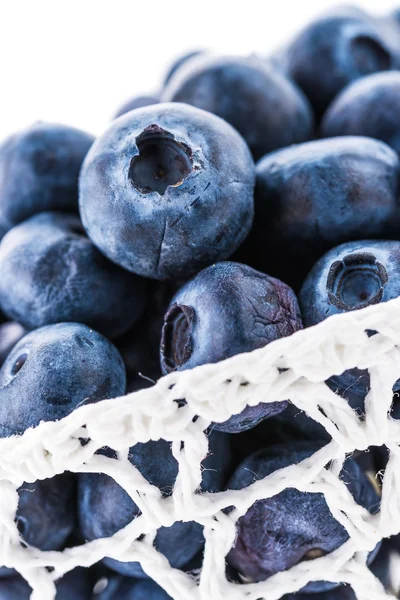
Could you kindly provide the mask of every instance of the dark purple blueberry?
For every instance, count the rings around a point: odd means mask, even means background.
[[[229,257],[240,244],[250,230],[253,214],[254,165],[251,155],[244,141],[231,126],[214,115],[187,105],[174,103],[156,105],[135,110],[113,122],[109,128],[94,144],[85,161],[80,178],[80,207],[83,223],[91,240],[108,258],[130,271],[146,277],[163,280],[189,276],[209,264]]]
[[[371,73],[389,70],[395,66],[395,58],[392,53],[390,45],[374,20],[354,12],[347,15],[335,15],[323,17],[308,25],[289,46],[285,60],[287,72],[305,93],[314,109],[317,117],[320,118],[333,98],[348,84]]]
[[[385,142],[398,153],[400,152],[400,105],[398,101],[400,94],[400,71],[389,71],[370,75],[353,83],[345,88],[334,100],[326,112],[322,121],[320,131],[322,137],[351,136],[368,136]]]
[[[324,497],[321,493],[302,492],[294,488],[288,488],[272,498],[257,500],[237,523],[237,537],[234,545],[227,557],[228,562],[248,581],[258,582],[268,579],[271,575],[288,569],[303,560],[311,560],[329,553],[341,546],[349,537],[343,526],[332,516]],[[237,469],[228,484],[227,489],[242,489],[280,469],[299,462],[310,456],[321,447],[321,443],[311,442],[295,442],[263,449],[248,457]],[[374,488],[354,459],[347,459],[342,472],[342,478],[356,501],[362,506],[375,514],[379,508],[380,499]],[[302,591],[313,592],[325,591],[338,585],[330,582],[311,582]],[[376,554],[378,548],[371,553],[371,561]]]
[[[86,540],[109,537],[125,526],[140,514],[140,510],[123,488],[122,488],[108,475],[87,473],[79,476],[78,495],[78,511],[81,531]],[[165,497],[171,495],[178,471],[178,464],[171,452],[170,444],[163,440],[139,443],[130,449],[130,460],[150,483],[158,487]],[[156,548],[167,557],[172,567],[180,568],[187,564],[203,547],[204,539],[201,525],[195,522],[186,522],[178,521],[170,527],[162,527],[158,530],[155,541]],[[218,432],[212,432],[209,436],[209,455],[201,462],[204,468],[200,490],[210,492],[221,491],[225,485],[231,463],[230,437]],[[104,561],[107,566],[124,575],[142,578],[147,576],[138,562],[123,562],[110,558],[105,558]],[[107,451],[108,456],[114,456]]]
[[[257,163],[257,177],[254,226],[245,243],[237,254],[236,259],[279,278],[298,289],[312,266],[326,251],[340,243],[353,240],[382,237],[389,239],[400,235],[400,215],[398,197],[400,163],[396,153],[384,143],[365,137],[342,137],[310,142],[276,151]]]
[[[183,102],[211,112],[224,119],[236,128],[246,141],[256,160],[273,150],[310,139],[313,132],[313,115],[308,102],[299,88],[279,72],[275,70],[263,60],[254,56],[246,57],[205,57],[179,70],[166,87],[162,95],[163,101]]]
[[[7,138],[0,146],[0,238],[15,225],[41,211],[57,210],[78,212],[78,177],[82,162],[94,140],[93,136],[81,131],[62,125],[37,122]]]
[[[260,348],[275,340],[289,335],[302,328],[302,324],[296,297],[292,290],[282,282],[242,264],[230,262],[221,262],[206,268],[182,287],[173,298],[164,320],[160,352],[161,364],[163,373],[189,369],[202,364],[217,362],[238,354]],[[241,414],[232,416],[228,421],[213,425],[218,430],[234,433],[253,427],[260,421],[281,411],[287,406],[286,402],[261,403],[253,407],[248,406]]]
[[[400,295],[400,241],[391,241],[373,240],[347,243],[334,248],[324,255],[312,268],[302,287],[299,297],[305,327],[314,325],[332,315],[352,311],[396,298]],[[352,369],[335,375],[329,381],[332,388],[336,387],[342,391],[350,391],[363,399],[369,391],[369,372]],[[400,379],[393,389],[400,390]]]
[[[4,237],[0,245],[0,305],[6,314],[30,329],[61,322],[81,322],[111,338],[123,334],[137,321],[145,306],[147,282],[112,263],[103,256],[86,236],[78,216],[65,213],[45,212],[34,216],[15,227]]]

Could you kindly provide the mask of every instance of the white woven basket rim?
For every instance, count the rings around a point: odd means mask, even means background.
[[[82,406],[61,421],[44,423],[18,437],[0,439],[0,564],[17,569],[33,588],[31,600],[53,600],[55,592],[54,580],[79,565],[89,566],[107,556],[126,561],[140,561],[145,571],[167,591],[174,600],[279,599],[286,593],[294,592],[313,580],[337,581],[351,584],[359,600],[386,600],[391,597],[366,566],[367,555],[381,539],[400,532],[400,423],[388,416],[393,397],[392,388],[400,372],[400,298],[389,302],[330,318],[316,326],[298,332],[253,352],[235,356],[222,362],[168,375],[151,387],[120,398]],[[202,432],[213,422],[222,422],[248,405],[288,399],[324,426],[333,440],[305,461],[278,471],[243,490],[201,494],[195,493],[201,480],[200,462],[207,453],[207,437]],[[288,487],[313,492],[323,492],[333,516],[347,529],[350,539],[333,553],[311,561],[300,563],[288,571],[276,574],[264,582],[241,585],[226,581],[225,558],[235,539],[235,522],[257,499],[271,497]],[[132,497],[143,513],[112,537],[98,540],[60,552],[44,552],[31,547],[22,547],[14,518],[18,501],[17,488],[23,483],[51,477],[67,470],[75,472],[103,472],[113,477]],[[347,453],[384,444],[391,450],[383,482],[381,511],[374,516],[355,503],[346,486],[338,477]],[[202,572],[198,582],[185,572],[171,568],[167,560],[152,546],[157,527],[170,525],[177,520],[195,520],[203,525],[206,542]],[[162,438],[172,442],[172,451],[180,466],[172,497],[162,499],[159,490],[148,483],[128,460],[128,449],[136,443]],[[326,378],[354,367],[370,370],[371,390],[367,397],[365,418],[360,418],[347,403],[324,384]],[[118,452],[118,461],[95,453],[102,446],[110,446]],[[230,504],[237,508],[228,516],[222,510]],[[181,408],[175,400],[185,398],[188,403]],[[83,447],[80,441],[82,436],[91,440]],[[368,337],[367,330],[378,331],[376,335]],[[135,541],[142,534],[146,535],[142,541]],[[50,574],[45,566],[55,568]]]

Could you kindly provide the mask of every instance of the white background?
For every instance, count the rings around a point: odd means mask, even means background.
[[[255,51],[266,55],[281,45],[302,26],[322,11],[339,3],[329,0],[210,0],[0,0],[0,138],[37,120],[45,120],[66,123],[96,134],[104,129],[118,106],[131,96],[156,92],[168,64],[177,55],[193,48],[209,48],[219,52],[244,54]],[[380,14],[388,13],[400,3],[390,0],[362,0],[357,4],[366,10]]]

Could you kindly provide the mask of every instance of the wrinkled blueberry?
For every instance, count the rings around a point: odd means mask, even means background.
[[[283,75],[255,56],[249,57],[206,57],[181,69],[171,80],[161,96],[164,101],[183,102],[211,112],[224,119],[236,128],[248,144],[254,158],[258,159],[273,150],[310,139],[313,131],[313,116],[309,104],[300,89]]]
[[[50,210],[78,211],[78,177],[82,162],[94,140],[93,136],[67,126],[38,122],[27,128],[14,134],[5,140],[0,147],[0,238],[15,225],[41,211]]]
[[[247,352],[260,348],[275,340],[289,335],[302,328],[302,324],[296,297],[292,290],[282,282],[242,264],[230,262],[222,262],[205,269],[183,286],[174,297],[165,316],[160,347],[161,366],[164,374],[177,370],[183,370],[207,363],[214,363],[240,353]],[[215,429],[233,433],[253,427],[260,421],[285,409],[286,402],[261,403],[254,407],[247,406],[241,414],[232,416],[227,422],[214,424]]]
[[[4,362],[10,352],[15,345],[27,332],[25,328],[19,323],[11,321],[9,321],[0,324],[0,367]]]
[[[114,115],[114,119],[119,117],[135,109],[156,104],[159,103],[159,99],[154,96],[139,96],[131,99],[122,105]]]
[[[23,433],[27,428],[36,426],[42,421],[53,421],[63,418],[80,405],[120,396],[125,393],[126,381],[125,369],[120,355],[111,342],[85,325],[73,323],[61,323],[41,328],[29,333],[16,344],[0,370],[0,437]]]
[[[253,215],[254,166],[250,153],[244,141],[232,127],[216,116],[183,104],[160,104],[133,111],[113,122],[107,131],[95,142],[84,163],[80,179],[80,207],[83,223],[94,244],[114,262],[135,273],[154,279],[166,279],[187,276],[218,260],[225,259],[238,247],[249,231]]]
[[[65,473],[49,479],[37,481],[33,483],[25,483],[18,489],[19,501],[16,517],[18,529],[24,541],[29,545],[44,551],[61,549],[64,543],[72,532],[75,525],[75,480],[72,474]],[[0,566],[0,578],[15,573],[13,570]]]
[[[190,61],[194,58],[199,57],[205,54],[204,50],[193,50],[179,57],[173,62],[168,70],[166,75],[164,79],[164,85],[166,85],[175,74],[179,70]]]
[[[36,215],[12,229],[3,239],[0,245],[0,305],[7,315],[31,329],[58,322],[81,322],[110,337],[115,337],[127,331],[139,317],[145,305],[145,281],[128,272],[107,260],[87,238],[78,217],[64,213],[49,212]]]
[[[139,509],[126,492],[110,477],[103,474],[88,474],[79,475],[78,496],[78,512],[81,530],[86,540],[109,537],[125,526],[141,513]],[[130,460],[150,483],[158,487],[165,497],[172,493],[178,470],[178,464],[172,454],[169,443],[163,440],[139,443],[130,449]],[[162,527],[158,530],[155,541],[156,548],[167,557],[171,565],[177,568],[182,567],[194,557],[204,545],[202,527],[198,523],[178,521],[170,527]],[[209,455],[201,462],[204,467],[201,486],[202,491],[215,492],[220,491],[225,484],[231,459],[229,436],[213,431],[209,437],[210,442]],[[105,564],[119,573],[133,577],[147,577],[138,562],[125,563],[106,557]]]
[[[344,89],[334,100],[325,114],[321,124],[321,137],[333,137],[347,135],[360,135],[378,139],[385,142],[398,153],[400,152],[400,107],[398,101],[400,93],[400,71],[390,71],[371,75],[355,82]]]
[[[93,587],[88,569],[82,568],[77,568],[68,573],[57,582],[57,592],[55,600],[91,600]],[[0,600],[30,600],[32,589],[26,581],[19,576],[9,578],[0,580]]]
[[[96,600],[172,600],[170,596],[159,586],[152,580],[148,579],[135,581],[131,578],[116,576],[115,577],[109,578],[106,587],[100,594],[96,596]]]
[[[305,28],[288,48],[286,58],[286,67],[288,73],[305,93],[319,118],[336,95],[348,84],[355,80],[375,72],[388,70],[394,67],[395,60],[388,43],[372,20],[365,18],[361,15],[355,14],[322,17]]]
[[[400,241],[391,241],[373,240],[347,243],[334,248],[324,255],[313,267],[304,283],[299,296],[300,305],[305,326],[312,326],[332,315],[359,309],[396,298],[400,295]],[[330,378],[331,386],[336,386],[341,390],[349,390],[363,399],[369,390],[369,372],[352,369]],[[400,389],[400,380],[396,383],[395,390]]]
[[[288,488],[271,498],[256,501],[237,523],[237,538],[233,547],[227,557],[228,562],[248,581],[263,581],[275,573],[286,570],[303,560],[311,560],[331,552],[343,544],[349,537],[343,526],[333,518],[323,495],[318,493],[301,492],[294,488]],[[309,442],[297,442],[263,449],[249,456],[237,469],[227,485],[227,489],[241,489],[281,468],[297,463],[310,456],[321,447],[321,443]],[[374,513],[379,509],[379,496],[354,459],[347,459],[342,472],[342,477],[356,501],[365,508]],[[301,591],[314,592],[325,591],[338,585],[330,582],[311,582]],[[375,557],[378,548],[370,554],[371,560]]]
[[[252,266],[279,278],[298,289],[312,266],[327,250],[344,241],[379,237],[394,238],[400,232],[400,213],[398,209],[399,159],[393,150],[383,143],[369,138],[357,137],[342,137],[333,139],[314,141],[280,150],[262,159],[257,165],[257,177],[254,226],[244,245],[238,252],[238,259]]]

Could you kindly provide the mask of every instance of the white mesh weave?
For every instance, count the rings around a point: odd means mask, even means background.
[[[251,353],[237,356],[220,363],[165,376],[153,387],[119,398],[81,407],[62,421],[42,424],[18,438],[0,439],[0,565],[16,568],[33,588],[32,600],[53,600],[55,592],[54,580],[79,565],[90,566],[106,556],[125,561],[140,561],[145,571],[167,591],[174,600],[279,599],[286,593],[296,591],[312,580],[346,581],[353,587],[359,600],[386,600],[390,597],[365,565],[367,555],[382,538],[400,531],[400,423],[387,416],[392,400],[392,387],[400,374],[400,298],[391,302],[331,318],[315,327],[304,330]],[[332,437],[331,442],[302,463],[278,471],[243,490],[201,494],[195,492],[201,480],[200,462],[207,453],[207,437],[202,433],[211,421],[224,421],[250,404],[288,399],[326,428]],[[335,552],[312,561],[304,562],[261,583],[240,585],[228,582],[225,577],[225,557],[235,540],[235,522],[258,499],[270,497],[288,487],[310,492],[323,492],[333,515],[348,531],[350,539]],[[16,489],[23,483],[54,476],[66,470],[77,472],[103,472],[114,478],[132,497],[143,513],[111,538],[101,539],[61,552],[43,552],[31,547],[22,547],[14,520],[18,499]],[[375,516],[356,504],[344,484],[337,478],[347,453],[383,443],[390,449],[390,458],[384,475],[381,511]],[[152,547],[157,527],[170,526],[175,520],[195,520],[202,524],[206,541],[202,574],[199,583],[182,571],[171,569],[167,560]],[[128,449],[136,443],[160,438],[171,441],[175,458],[179,461],[179,474],[171,497],[162,500],[159,490],[148,483],[127,459]],[[328,389],[323,382],[330,376],[356,366],[370,369],[371,390],[367,398],[365,419],[360,419],[347,403]],[[106,445],[118,450],[118,461],[94,453]],[[231,504],[237,508],[227,516],[222,510]],[[180,409],[175,399],[186,398],[187,404]],[[379,333],[369,338],[365,330],[375,330]],[[79,440],[88,437],[92,440],[83,447]],[[142,541],[135,541],[142,534],[147,534]],[[45,566],[55,567],[50,574]]]

